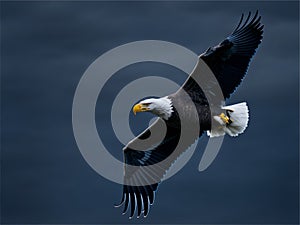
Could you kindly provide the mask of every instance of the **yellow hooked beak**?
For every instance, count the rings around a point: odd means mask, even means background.
[[[142,112],[150,110],[142,104],[139,103],[139,104],[134,105],[133,110],[134,115],[136,115],[137,112]]]

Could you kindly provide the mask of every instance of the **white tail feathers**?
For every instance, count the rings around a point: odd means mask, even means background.
[[[248,124],[249,118],[249,111],[246,102],[242,102],[234,105],[221,107],[223,108],[222,109],[226,110],[226,116],[225,114],[221,114],[217,116],[214,116],[214,118],[219,124],[219,126],[214,127],[211,131],[207,131],[208,136],[213,137],[221,136],[226,134],[224,133],[226,133],[231,136],[237,136],[242,133],[243,133],[246,128]]]

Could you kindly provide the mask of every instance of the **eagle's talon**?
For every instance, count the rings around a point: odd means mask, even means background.
[[[227,116],[223,113],[222,112],[219,116],[223,122],[227,125],[231,124],[233,121]]]

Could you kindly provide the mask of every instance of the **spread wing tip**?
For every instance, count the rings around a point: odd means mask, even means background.
[[[124,208],[122,214],[123,215],[125,215],[129,210],[129,219],[133,219],[136,212],[137,212],[136,217],[136,218],[140,218],[142,215],[144,218],[148,216],[150,210],[150,206],[153,205],[156,191],[150,190],[145,190],[148,188],[144,187],[126,186],[128,187],[125,187],[123,191],[124,191],[121,201],[119,204],[115,204],[114,207],[119,207],[123,205],[124,203]]]
[[[241,18],[237,26],[234,30],[231,35],[236,35],[248,29],[254,29],[262,33],[263,33],[263,29],[264,25],[260,23],[261,19],[261,16],[259,16],[259,12],[257,9],[252,19],[251,18],[251,12],[249,12],[247,17],[244,22],[244,14],[242,14]]]

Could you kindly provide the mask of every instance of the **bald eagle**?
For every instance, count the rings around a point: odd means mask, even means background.
[[[148,215],[150,207],[154,202],[155,194],[159,184],[166,173],[179,156],[205,132],[212,137],[224,135],[236,136],[244,132],[247,126],[249,117],[247,104],[245,102],[225,107],[224,102],[209,102],[209,98],[213,99],[214,93],[208,92],[204,94],[203,85],[199,85],[196,79],[201,79],[201,65],[200,61],[204,61],[214,75],[225,99],[229,98],[236,88],[241,82],[247,71],[250,62],[258,47],[262,40],[263,26],[260,21],[261,19],[257,10],[255,14],[252,18],[250,11],[245,20],[243,14],[235,30],[226,39],[216,46],[208,48],[204,53],[199,56],[199,60],[194,69],[180,89],[177,92],[161,98],[151,98],[141,101],[133,107],[133,113],[144,112],[150,112],[158,116],[158,119],[149,127],[137,137],[131,141],[123,148],[124,160],[124,178],[123,193],[121,201],[116,207],[124,205],[124,215],[130,207],[130,218],[132,218],[137,211],[137,217]],[[190,136],[187,141],[178,147],[180,138],[182,131],[182,119],[186,122],[188,129],[199,125],[199,129]],[[164,133],[163,139],[155,138],[150,142],[144,141],[160,133]],[[208,87],[210,81],[206,81],[204,87]],[[212,127],[213,120],[218,126]],[[195,108],[194,112],[190,109]],[[163,164],[158,164],[163,161]]]

